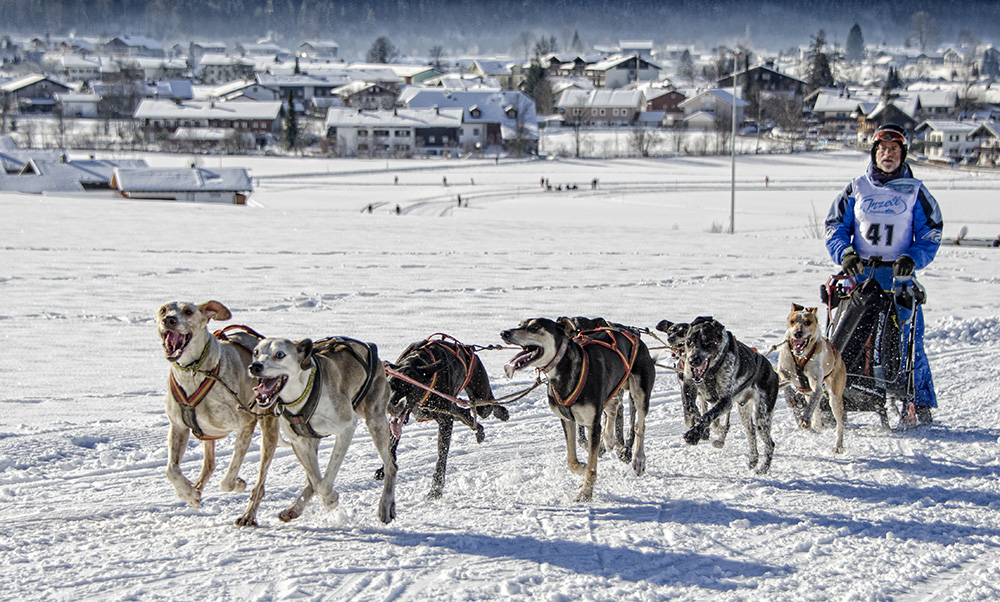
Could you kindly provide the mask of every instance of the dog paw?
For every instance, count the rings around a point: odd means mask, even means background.
[[[753,470],[756,466],[757,468],[758,461],[758,457],[756,456],[750,456],[749,460],[748,461],[748,470]]]
[[[477,425],[477,427],[475,435],[477,443],[482,443],[485,439],[485,433],[484,429],[481,425]]]
[[[387,524],[391,522],[396,516],[396,506],[394,501],[387,503],[380,506],[379,519],[382,523]]]
[[[697,445],[704,437],[706,433],[702,430],[697,428],[693,428],[685,433],[684,438],[685,442],[690,445]]]
[[[242,516],[235,521],[235,525],[242,527],[248,526],[257,527],[258,525],[255,516],[247,514],[247,515]]]
[[[635,476],[642,476],[645,471],[645,458],[641,458],[637,456],[633,461],[632,466]]]
[[[381,481],[384,480],[385,474],[384,470],[384,466],[380,467],[374,472],[373,479],[377,481]]]
[[[509,413],[506,407],[499,405],[495,405],[492,409],[493,416],[502,421],[507,421],[509,418]]]
[[[339,504],[339,495],[337,491],[331,489],[328,495],[320,496],[325,506],[328,510],[332,510],[336,508]]]
[[[845,452],[843,446],[835,446],[833,449],[833,453],[837,454],[841,454]]]
[[[583,474],[586,469],[586,465],[582,463],[578,462],[572,463],[571,461],[568,465],[571,472],[575,474]]]
[[[220,486],[223,491],[228,492],[239,493],[243,493],[246,487],[246,483],[244,479],[240,478],[236,478],[234,482],[230,483],[223,481]]]
[[[301,511],[295,508],[288,508],[280,513],[278,517],[282,522],[289,522],[300,517],[301,515]]]
[[[439,489],[432,489],[427,495],[425,499],[431,501],[440,499],[443,495],[443,490]]]
[[[576,502],[589,502],[592,500],[593,492],[591,488],[580,491],[577,495],[575,499]]]
[[[714,448],[719,449],[720,449],[724,448],[725,444],[725,440],[723,439],[719,439],[712,441],[711,444]]]
[[[618,457],[621,462],[627,463],[632,460],[632,452],[630,448],[622,447],[618,452]]]

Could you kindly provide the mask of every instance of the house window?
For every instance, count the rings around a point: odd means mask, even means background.
[[[606,112],[606,110],[602,108],[601,110],[600,108],[600,114],[601,116],[605,116]]]
[[[595,116],[598,114],[598,110],[596,109],[592,109],[592,115]]]
[[[473,135],[475,136],[479,136],[479,128],[473,128]]]
[[[619,112],[617,108],[613,108],[615,109],[612,109],[612,115],[614,116],[618,116]]]
[[[436,142],[436,137],[432,135],[433,136],[428,136],[428,142],[432,144]]]
[[[578,108],[574,108],[572,111],[572,115],[576,116],[580,116],[582,113],[582,109]]]
[[[367,137],[368,135],[368,131],[363,129],[357,131],[358,138],[359,137]]]
[[[374,136],[379,137],[388,137],[389,135],[389,130],[374,130]]]

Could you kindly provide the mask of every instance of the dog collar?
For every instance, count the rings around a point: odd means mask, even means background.
[[[818,340],[814,338],[813,343],[811,347],[801,360],[799,358],[793,351],[793,357],[795,361],[798,366],[803,367],[808,363],[814,354],[818,344]],[[789,343],[790,348],[792,343]]]
[[[312,391],[314,385],[317,369],[317,367],[314,360],[313,360],[309,378],[306,388],[303,392],[295,401],[288,403],[283,402],[279,396],[279,403],[286,408],[295,406],[301,403],[307,399]]]
[[[208,339],[200,356],[195,362],[186,366],[181,365],[175,361],[174,364],[181,370],[187,372],[196,372],[200,371],[201,365],[206,359],[208,355],[210,347],[211,339]]]
[[[544,372],[548,372],[548,370],[555,367],[564,357],[568,347],[568,339],[564,337],[553,359],[543,367],[539,369]]]

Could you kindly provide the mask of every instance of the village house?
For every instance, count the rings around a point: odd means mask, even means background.
[[[1000,124],[994,122],[978,124],[974,130],[968,134],[968,138],[974,145],[972,155],[977,165],[984,167],[995,167],[1000,166]]]
[[[326,60],[334,60],[338,59],[339,49],[339,44],[333,41],[315,40],[305,40],[299,44],[296,50],[296,56],[298,57],[321,61]]]
[[[453,90],[408,86],[401,91],[397,104],[409,108],[463,109],[462,118],[461,150],[468,152],[485,152],[489,149],[500,147],[519,154],[537,153],[538,127],[535,103],[520,91],[472,90]]]
[[[684,111],[683,127],[688,129],[708,131],[718,130],[722,126],[731,127],[734,101],[736,112],[736,123],[741,124],[744,119],[744,112],[749,103],[739,98],[734,98],[731,91],[722,89],[711,89],[691,97],[681,102],[678,107]]]
[[[580,124],[590,126],[627,126],[632,124],[644,107],[644,100],[642,92],[635,90],[612,90],[600,89],[587,91],[570,89],[563,92],[556,101],[555,107],[562,116],[564,124]]]
[[[965,156],[970,156],[977,145],[977,140],[970,140],[969,135],[977,128],[976,124],[951,120],[927,120],[918,125],[914,130],[914,138],[911,142],[911,146],[925,155],[928,160],[955,163],[960,162]]]
[[[331,96],[337,98],[342,106],[370,111],[391,109],[395,105],[397,96],[396,91],[375,83],[356,81],[339,87],[333,90]]]
[[[237,80],[253,79],[255,75],[255,63],[251,60],[239,57],[232,57],[220,54],[204,54],[194,61],[193,73],[202,83],[210,85],[220,84]]]
[[[6,81],[0,85],[0,102],[5,107],[15,107],[19,113],[47,113],[51,112],[56,103],[55,94],[72,92],[72,88],[47,76],[40,74],[32,74]]]
[[[114,169],[109,188],[117,191],[123,197],[131,199],[222,203],[244,205],[253,190],[251,179],[245,168],[217,168],[207,169],[194,166],[185,168],[118,167]]]
[[[405,156],[413,154],[437,155],[457,152],[461,143],[462,109],[436,109],[438,108],[379,110],[371,111],[342,107],[331,107],[327,113],[326,122],[327,138],[337,153],[346,156]]]
[[[116,36],[99,45],[99,50],[106,54],[114,56],[145,57],[164,57],[166,53],[162,45],[158,42],[149,38],[138,36],[122,35],[124,36]]]
[[[471,65],[465,71],[467,74],[484,78],[493,78],[498,82],[503,90],[512,90],[514,87],[514,73],[509,65],[498,61],[494,61],[477,59],[472,61]]]
[[[147,140],[152,141],[160,137],[168,139],[178,133],[179,128],[184,128],[183,134],[188,137],[200,130],[214,136],[216,131],[229,135],[239,135],[249,140],[258,147],[262,146],[281,131],[282,102],[248,102],[176,101],[153,99],[143,99],[133,115]]]
[[[597,88],[621,88],[633,82],[650,81],[656,81],[660,79],[661,66],[651,61],[635,55],[629,56],[618,55],[610,57],[586,66],[583,73]]]

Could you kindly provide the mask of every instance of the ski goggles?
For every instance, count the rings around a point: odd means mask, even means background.
[[[902,146],[906,146],[906,140],[904,135],[897,131],[886,129],[876,132],[873,138],[873,142],[888,141],[894,142]]]

